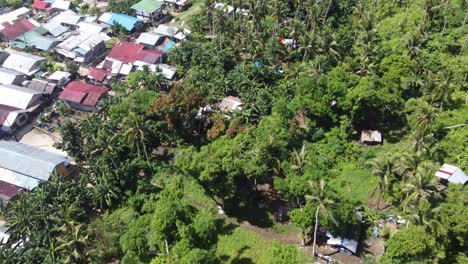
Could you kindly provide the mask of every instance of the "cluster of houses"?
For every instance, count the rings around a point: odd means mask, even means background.
[[[0,137],[4,134],[10,134],[27,124],[29,120],[43,109],[45,104],[53,102],[58,98],[72,108],[83,111],[95,111],[101,99],[109,94],[112,82],[125,79],[131,72],[147,67],[150,71],[163,76],[169,80],[175,79],[176,68],[165,63],[169,51],[190,35],[190,30],[166,24],[160,23],[169,12],[175,12],[183,10],[191,4],[188,0],[142,0],[132,6],[133,15],[105,12],[98,17],[80,14],[74,11],[70,1],[58,0],[33,0],[31,9],[23,7],[0,15],[0,55]],[[114,30],[117,26],[123,28],[127,33],[125,42],[115,37]],[[78,73],[71,73],[62,70],[68,62],[74,62],[79,68]],[[51,64],[49,56],[52,56],[57,63]],[[146,32],[141,32],[145,26],[150,26]],[[60,70],[53,72],[51,68]]]

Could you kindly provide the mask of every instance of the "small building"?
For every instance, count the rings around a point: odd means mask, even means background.
[[[12,107],[23,110],[29,110],[34,111],[42,102],[42,94],[38,92],[22,87],[14,85],[0,84],[0,105],[4,105]]]
[[[51,7],[55,10],[69,10],[71,5],[70,1],[58,0],[52,0],[53,1]]]
[[[47,61],[46,58],[22,52],[17,52],[15,53],[11,53],[9,57],[4,61],[3,66],[4,68],[8,68],[24,74],[27,76],[31,76],[40,70],[40,64]]]
[[[82,21],[77,24],[79,31],[91,34],[107,33],[108,27],[107,25],[93,22],[87,21]]]
[[[89,71],[87,77],[91,80],[98,83],[102,83],[105,81],[108,74],[108,72],[107,70],[103,68],[89,67]]]
[[[10,133],[16,129],[17,128],[21,127],[27,123],[28,119],[28,113],[24,110],[17,108],[5,105],[0,104],[0,135],[3,131],[3,133]]]
[[[27,19],[23,19],[23,20],[16,22],[12,24],[6,23],[3,24],[3,29],[0,30],[0,39],[3,41],[11,41],[36,28],[38,26],[31,22],[33,21]]]
[[[357,240],[349,239],[342,237],[335,237],[329,233],[326,234],[329,238],[326,243],[328,245],[338,248],[340,252],[350,255],[355,255],[357,252],[358,242]]]
[[[443,164],[443,165],[435,174],[435,176],[443,180],[444,181],[451,183],[460,184],[465,185],[468,180],[468,176],[459,168],[455,166],[447,164]]]
[[[71,79],[71,73],[63,71],[57,71],[53,73],[50,76],[46,77],[47,80],[55,83],[60,87],[62,87],[66,85]]]
[[[97,106],[100,99],[106,95],[109,89],[108,88],[77,81],[73,81],[67,85],[59,96],[59,99],[63,100],[71,106],[72,108],[83,111],[93,111],[97,110]]]
[[[52,11],[53,9],[50,2],[39,0],[34,0],[32,7],[35,12],[45,12],[47,13]]]
[[[227,97],[225,97],[218,105],[218,107],[222,112],[227,113],[241,110],[242,108],[243,103],[239,97],[229,96]]]
[[[21,7],[8,13],[0,15],[0,30],[1,30],[6,27],[3,25],[13,24],[18,21],[27,17],[32,14],[31,10],[25,7]]]
[[[1,67],[0,68],[0,84],[19,85],[24,81],[26,76],[23,74],[14,70]]]
[[[48,181],[51,176],[55,174],[63,176],[67,176],[70,172],[68,167],[70,163],[69,159],[65,156],[60,155],[45,151],[35,147],[20,143],[11,141],[0,141],[0,156],[2,157],[0,160],[0,181],[8,183],[27,190],[31,190],[38,186],[39,182]]]
[[[131,8],[135,11],[137,18],[141,19],[145,21],[150,21],[155,22],[159,20],[163,15],[164,1],[162,0],[141,0],[141,1],[133,5]]]
[[[378,144],[382,144],[383,142],[383,138],[381,132],[380,132],[376,130],[362,130],[361,133],[360,141],[362,144],[373,145]]]
[[[49,32],[46,28],[42,27],[38,27],[18,37],[14,40],[10,41],[10,45],[15,48],[24,49],[27,47],[33,48],[44,51],[48,51],[53,48],[63,40],[60,39],[43,36]]]
[[[45,94],[50,95],[55,95],[57,91],[57,86],[55,83],[49,82],[45,80],[39,79],[32,79],[28,85],[28,88],[35,91]]]
[[[193,3],[189,0],[164,0],[164,1],[168,7],[172,12],[180,12],[185,10]]]
[[[172,38],[173,37],[176,35],[179,30],[179,28],[178,27],[165,24],[160,24],[154,31],[154,33]]]
[[[65,57],[73,60],[79,63],[88,64],[94,61],[98,57],[102,55],[106,50],[105,42],[111,39],[110,37],[103,33],[95,34],[82,32],[80,31],[73,35],[61,43],[55,48],[56,52]]]
[[[107,24],[110,26],[114,26],[112,25],[118,24],[122,26],[128,31],[139,30],[143,25],[142,20],[138,18],[124,14],[107,12],[101,15],[98,20],[103,23]]]
[[[156,33],[150,32],[142,32],[136,41],[137,43],[145,45],[148,48],[155,48],[160,41],[163,37],[162,35]]]

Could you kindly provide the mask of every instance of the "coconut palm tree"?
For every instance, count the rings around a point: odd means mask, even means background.
[[[57,253],[66,254],[66,263],[87,263],[87,252],[89,244],[89,233],[86,229],[84,225],[75,223],[74,221],[66,221],[63,226],[59,229],[64,235],[57,238],[58,244],[56,248]]]
[[[138,156],[140,157],[141,153],[144,153],[149,166],[149,159],[146,148],[146,145],[148,141],[146,134],[145,128],[143,123],[143,119],[133,112],[129,112],[128,116],[124,118],[120,126],[122,130],[122,134],[117,136],[121,138],[123,144],[136,151]]]
[[[381,208],[380,207],[380,203],[383,192],[388,189],[393,176],[394,176],[395,171],[394,164],[396,160],[392,157],[385,156],[381,158],[376,158],[370,161],[369,164],[372,169],[372,174],[377,177],[379,180],[374,189],[371,195],[374,195],[376,191],[379,191],[379,196],[377,204],[377,209]]]
[[[407,211],[410,208],[417,211],[427,203],[433,202],[433,200],[441,198],[441,193],[438,182],[438,178],[434,177],[435,168],[431,164],[425,163],[419,166],[413,177],[409,179],[404,183],[402,187],[402,191],[406,197],[401,204],[403,211]]]
[[[311,181],[309,182],[310,192],[312,194],[304,196],[309,203],[312,203],[317,206],[316,208],[315,217],[314,236],[312,248],[312,256],[315,256],[315,248],[316,244],[317,232],[319,221],[320,215],[324,219],[337,223],[332,214],[331,209],[334,204],[334,202],[328,195],[326,187],[326,183],[322,178],[319,183]]]

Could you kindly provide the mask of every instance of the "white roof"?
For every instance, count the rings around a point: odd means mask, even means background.
[[[138,43],[149,45],[155,45],[162,36],[162,35],[156,33],[148,32],[142,32],[136,41]]]
[[[114,14],[115,13],[110,12],[106,12],[102,14],[98,19],[98,21],[102,22],[107,24],[108,22]]]
[[[30,9],[29,9],[25,7],[20,7],[22,8],[17,9],[5,14],[1,15],[0,16],[0,30],[4,28],[1,24],[5,22],[12,23],[14,22],[21,17],[29,13],[30,13]]]
[[[120,69],[118,74],[127,75],[132,71],[133,66],[130,64],[123,64]]]
[[[2,158],[0,161],[0,180],[29,190],[37,186],[39,182],[48,180],[51,175],[59,164],[69,162],[66,156],[56,154],[28,145],[11,141],[0,141],[0,154]]]
[[[19,114],[19,111],[14,111],[10,112],[3,123],[4,124],[0,124],[0,130],[3,131],[10,131],[10,125],[14,124]],[[21,109],[20,111],[22,111]]]
[[[156,69],[154,71],[156,72],[157,67],[158,68],[162,71],[158,74],[160,74],[166,78],[166,79],[171,80],[173,79],[176,73],[176,67],[171,66],[166,64],[156,64],[158,65],[154,65]]]
[[[434,175],[438,177],[446,180],[452,183],[461,184],[465,184],[468,180],[468,176],[459,168],[455,166],[447,164],[443,164],[443,165]]]
[[[178,39],[179,40],[184,40],[191,32],[191,31],[187,29],[183,29],[183,30],[179,32],[175,35],[174,34],[174,38]]]
[[[79,31],[84,32],[90,34],[97,34],[105,30],[108,26],[103,24],[96,23],[94,22],[84,21],[78,23]]]
[[[68,72],[62,71],[56,71],[48,77],[46,78],[50,80],[60,81],[65,78],[68,78],[72,75]]]
[[[330,233],[326,233],[329,238],[326,243],[327,245],[338,246],[345,248],[355,254],[357,251],[358,242],[355,240],[353,240],[341,237],[333,237]]]
[[[79,48],[84,50],[88,52],[94,48],[97,45],[104,41],[104,42],[110,40],[111,38],[107,35],[103,33],[100,33],[96,35],[92,35],[80,44],[78,46]]]
[[[177,33],[179,29],[178,27],[162,24],[161,24],[153,31],[158,34],[172,37],[173,36]]]
[[[57,23],[67,24],[70,25],[77,25],[81,19],[83,17],[82,16],[77,14],[74,12],[70,10],[69,10],[62,12],[57,15],[49,20],[49,21],[53,21]]]
[[[30,106],[30,104],[38,100],[43,95],[39,92],[34,90],[21,87],[14,85],[0,84],[0,104],[20,109],[25,110]]]
[[[119,74],[121,68],[123,64],[124,63],[119,61],[113,60],[112,60],[113,62],[111,68],[111,73],[116,75]]]
[[[87,52],[103,41],[106,41],[110,39],[110,37],[103,33],[95,34],[91,34],[82,32],[78,32],[77,34],[70,37],[58,45],[57,44],[56,51],[59,53],[69,58],[74,58],[84,54],[78,54],[74,51],[78,48]]]
[[[69,28],[64,26],[60,23],[54,20],[52,20],[48,22],[44,24],[43,23],[43,27],[49,31],[52,35],[56,37],[61,35],[67,31],[68,31]]]
[[[12,69],[30,76],[36,72],[39,71],[38,63],[42,61],[46,61],[46,59],[42,57],[26,53],[20,52],[16,52],[18,53],[11,53],[9,57],[7,58],[3,64],[3,67],[7,68]]]
[[[67,10],[70,8],[70,2],[68,1],[60,0],[56,0],[52,3],[51,7],[56,9]]]
[[[24,75],[14,70],[1,67],[0,68],[0,84],[15,84],[16,80],[17,80],[17,76],[22,75]]]

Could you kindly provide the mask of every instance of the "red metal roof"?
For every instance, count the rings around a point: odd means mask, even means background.
[[[136,55],[135,60],[142,61],[152,64],[156,63],[156,62],[160,61],[161,55],[162,54],[157,54],[150,51],[152,50],[142,50]]]
[[[99,86],[77,81],[73,81],[66,86],[63,91],[58,98],[68,101],[81,104],[88,106],[95,106],[100,98],[109,90],[103,86]]]
[[[126,63],[134,63],[136,59],[136,57],[144,47],[144,45],[140,44],[125,42],[123,42],[118,45],[114,46],[108,56],[110,58]]]
[[[48,10],[51,8],[48,8],[49,3],[44,1],[40,1],[36,0],[33,4],[33,8],[41,10]]]
[[[107,74],[107,70],[105,69],[100,69],[95,67],[91,67],[89,68],[88,77],[90,78],[101,82],[106,78]]]
[[[31,23],[28,19],[24,19],[22,20],[11,25],[11,24],[0,31],[8,40],[13,40],[29,31],[37,27]]]
[[[4,208],[6,206],[7,202],[24,190],[22,188],[3,181],[0,181],[0,199],[2,200]]]

